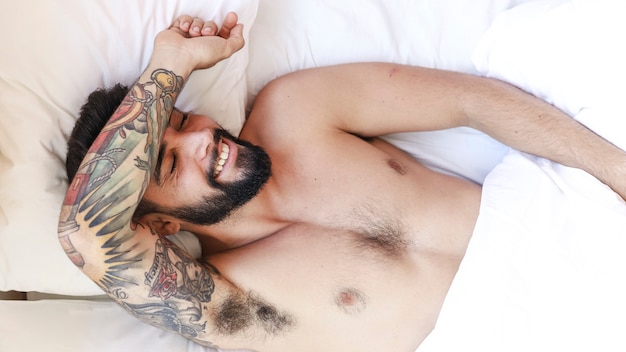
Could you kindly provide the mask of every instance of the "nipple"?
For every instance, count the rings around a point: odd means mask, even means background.
[[[338,291],[335,297],[335,302],[339,308],[343,310],[346,314],[356,314],[362,312],[366,307],[366,298],[364,294],[360,291],[356,289],[350,288],[346,288]]]
[[[387,165],[396,172],[401,175],[405,175],[407,172],[407,171],[400,163],[393,159],[388,159],[387,161]]]

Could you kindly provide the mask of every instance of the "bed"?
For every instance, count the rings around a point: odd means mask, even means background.
[[[66,143],[77,112],[88,93],[98,87],[132,83],[149,59],[153,36],[181,13],[219,19],[228,11],[237,11],[245,26],[246,46],[237,54],[209,70],[194,73],[179,100],[178,107],[211,115],[234,134],[238,132],[257,93],[269,80],[297,69],[356,61],[388,61],[485,75],[508,81],[553,104],[621,148],[626,150],[626,113],[623,108],[626,77],[624,41],[626,6],[621,0],[341,0],[297,0],[129,1],[32,0],[6,3],[0,19],[0,119],[0,292],[16,291],[17,300],[0,300],[0,351],[207,351],[211,350],[135,320],[104,295],[68,261],[57,241],[56,226],[61,202],[67,188],[64,166]],[[458,128],[445,131],[397,134],[384,137],[428,166],[484,185],[482,211],[498,221],[479,220],[474,237],[448,296],[436,329],[416,351],[625,351],[626,341],[621,337],[626,327],[626,296],[625,261],[626,203],[612,191],[584,172],[515,151],[472,129]],[[197,256],[198,242],[189,234],[178,234],[175,240]]]

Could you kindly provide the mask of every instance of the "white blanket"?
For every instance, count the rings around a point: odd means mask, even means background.
[[[0,316],[4,317],[8,316],[12,319],[0,319],[0,352],[31,352],[40,351],[63,352],[141,352],[145,351],[200,352],[224,352],[221,350],[204,347],[173,333],[167,332],[148,325],[131,316],[115,303],[111,301],[56,300],[24,301],[0,301]],[[247,352],[243,350],[229,350],[229,352]]]
[[[495,169],[485,181],[480,215],[471,243],[447,298],[436,329],[417,351],[424,352],[479,351],[483,352],[546,351],[626,351],[626,340],[622,337],[626,327],[626,206],[612,191],[586,173],[513,151]]]
[[[3,117],[29,117],[1,119],[0,208],[0,289],[30,290],[64,294],[100,294],[100,290],[67,261],[56,241],[57,208],[66,188],[61,165],[64,158],[65,139],[84,96],[95,87],[135,78],[149,57],[151,37],[181,12],[221,18],[224,11],[236,9],[250,31],[248,44],[236,61],[206,72],[216,79],[198,78],[197,82],[215,82],[210,86],[187,84],[190,99],[180,98],[185,108],[230,118],[222,124],[238,127],[243,119],[244,95],[254,96],[268,80],[289,71],[323,64],[360,61],[388,61],[483,74],[512,82],[567,111],[594,130],[626,148],[626,120],[622,101],[626,94],[623,37],[626,30],[624,0],[442,0],[402,1],[264,0],[256,23],[256,0],[199,2],[186,0],[131,5],[119,2],[53,2],[41,1],[13,2],[0,21],[7,32],[20,27],[20,35],[4,35],[1,80]],[[625,204],[590,176],[512,151],[486,179],[481,214],[472,242],[444,306],[438,326],[418,351],[626,351],[626,346],[618,338],[625,330],[623,237],[626,223]],[[58,351],[205,351],[197,345],[139,322],[112,302],[56,301],[0,302],[0,348],[2,352],[47,350]],[[429,166],[479,182],[507,151],[473,131],[458,128],[450,134],[426,133],[420,137],[420,148],[405,145],[408,134],[389,138]],[[501,16],[476,52],[476,70],[468,58],[494,18],[504,10],[525,1],[530,3]],[[38,26],[19,27],[24,18],[34,18]],[[247,47],[252,57],[246,75],[242,75],[248,62]],[[101,39],[104,31],[116,41]],[[127,54],[126,61],[118,58],[121,51]]]
[[[480,216],[470,245],[444,305],[437,327],[420,348],[418,352],[453,351],[509,352],[522,351],[626,351],[626,259],[626,205],[616,194],[586,173],[516,152],[511,152],[485,179]],[[547,0],[528,3],[500,15],[479,44],[473,59],[480,73],[508,81],[554,104],[618,146],[626,149],[626,120],[623,107],[626,74],[623,35],[626,29],[626,3],[620,0]]]

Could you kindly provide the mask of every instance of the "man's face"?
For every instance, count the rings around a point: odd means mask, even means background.
[[[200,115],[184,114],[175,109],[163,138],[159,152],[155,170],[143,198],[155,204],[159,208],[156,212],[166,214],[194,224],[209,225],[223,220],[235,209],[244,204],[255,196],[269,177],[271,172],[271,164],[268,156],[261,148],[236,138],[224,130],[214,121],[208,117]]]

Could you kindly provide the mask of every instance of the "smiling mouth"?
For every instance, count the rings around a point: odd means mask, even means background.
[[[218,177],[219,175],[222,171],[227,161],[229,156],[230,150],[229,146],[225,143],[222,143],[221,147],[221,151],[217,159],[215,169],[213,175],[214,177]]]

